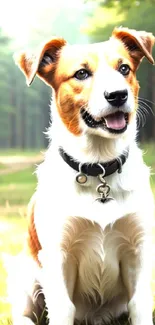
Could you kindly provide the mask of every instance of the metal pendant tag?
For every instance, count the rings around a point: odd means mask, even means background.
[[[77,183],[81,184],[85,184],[87,181],[87,176],[84,174],[80,172],[79,172],[76,177],[76,179]]]
[[[82,172],[82,164],[80,164],[79,167],[79,172],[76,176],[76,182],[82,185],[86,183],[88,178],[87,179],[87,175]]]
[[[111,197],[108,197],[110,192],[110,187],[106,182],[104,178],[105,172],[105,170],[102,165],[98,164],[102,169],[103,171],[103,173],[98,175],[98,177],[101,183],[96,187],[96,191],[100,194],[100,198],[99,196],[96,200],[102,202],[100,203],[104,203],[112,199]]]

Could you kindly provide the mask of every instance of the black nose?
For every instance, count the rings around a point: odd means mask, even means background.
[[[113,92],[107,93],[109,92],[104,92],[104,95],[107,101],[113,106],[119,107],[124,104],[127,100],[128,96],[128,92],[125,88],[124,90],[120,90]]]

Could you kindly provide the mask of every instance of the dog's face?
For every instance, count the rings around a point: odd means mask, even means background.
[[[27,78],[28,84],[31,84],[36,74],[53,88],[57,109],[61,119],[71,133],[78,136],[83,133],[93,134],[97,134],[104,137],[112,138],[124,133],[130,124],[134,123],[136,116],[139,86],[136,76],[137,69],[144,55],[152,63],[154,62],[152,56],[152,47],[154,43],[154,38],[151,33],[139,32],[125,28],[118,28],[113,31],[112,37],[107,41],[102,43],[86,45],[67,45],[64,39],[54,38],[43,46],[36,56],[28,56],[25,52],[18,57],[17,61]]]

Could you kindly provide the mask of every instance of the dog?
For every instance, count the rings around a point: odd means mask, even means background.
[[[50,41],[41,46],[35,54],[21,53],[16,56],[16,62],[26,77],[28,86],[32,83],[36,75],[52,88],[52,125],[49,129],[48,133],[50,144],[43,163],[37,168],[38,184],[37,189],[30,205],[28,235],[28,246],[40,273],[39,279],[45,299],[48,320],[50,325],[72,325],[76,320],[79,324],[84,321],[97,325],[105,322],[108,324],[113,317],[117,317],[123,313],[128,312],[132,325],[153,325],[152,316],[151,269],[152,269],[151,238],[154,204],[149,182],[149,168],[144,164],[142,154],[136,142],[137,130],[137,118],[139,85],[136,76],[136,72],[144,56],[153,65],[152,49],[155,39],[151,33],[120,27],[114,29],[109,40],[101,43],[82,45],[70,45],[62,38],[53,37]],[[35,323],[23,314],[19,323],[24,324]],[[18,323],[15,317],[14,324]]]

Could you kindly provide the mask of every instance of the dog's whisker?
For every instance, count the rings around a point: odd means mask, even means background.
[[[146,103],[143,101],[139,100],[139,104],[142,104],[143,106],[143,108],[144,106],[149,115],[149,112],[151,112],[154,117],[155,115],[155,113],[151,107],[152,106],[150,106]]]
[[[139,129],[141,126],[141,117],[139,112],[138,110],[136,115],[137,121],[137,128]]]
[[[142,123],[142,126],[143,128],[146,122],[146,114],[144,110],[143,111],[143,107],[140,107],[139,111],[139,115],[141,119]]]
[[[140,108],[137,112],[138,122],[138,126],[137,124],[138,128],[143,127],[144,127],[144,126],[146,122],[146,117],[143,111],[144,110],[140,110]]]
[[[155,105],[155,102],[152,101],[146,98],[141,97],[139,96],[135,96],[135,99],[141,100],[145,102],[145,101],[151,103],[149,104]]]
[[[139,103],[139,108],[144,111],[146,115],[150,115],[148,114],[150,113],[147,108],[144,104],[145,103]]]
[[[154,117],[154,113],[151,108],[147,105],[147,107],[145,106],[146,102],[145,105],[143,102],[139,102],[139,104],[138,111],[143,112],[141,113],[147,117],[149,115],[150,111],[153,115]],[[150,110],[149,112],[147,108],[151,109]]]
[[[151,106],[146,102],[148,102],[153,105],[155,105],[155,103],[154,103],[149,100],[139,97],[136,97],[135,95],[135,99],[138,99],[138,104],[142,104],[144,108],[145,106],[146,110],[148,113],[148,115],[150,111],[152,115],[155,116],[155,113]]]
[[[145,106],[142,105],[144,104],[140,104],[139,107],[138,111],[142,113],[144,116],[145,114],[145,117],[149,116],[149,113]]]

